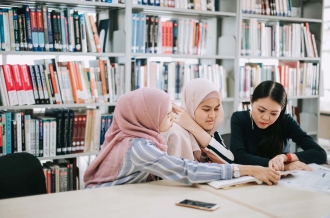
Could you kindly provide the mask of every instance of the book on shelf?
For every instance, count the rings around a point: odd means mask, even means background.
[[[242,32],[241,55],[244,56],[278,57],[293,57],[300,58],[304,57],[315,58],[319,57],[317,47],[318,40],[315,39],[315,35],[310,30],[309,23],[288,23],[282,24],[278,21],[274,21],[272,22],[259,20],[256,18],[242,19]]]
[[[205,19],[199,20],[191,18],[182,18],[182,17],[164,20],[162,17],[142,14],[132,14],[132,53],[148,53],[171,54],[200,55],[206,55],[206,50],[208,22]]]
[[[277,1],[271,0],[242,0],[242,13],[249,14],[256,14],[261,15],[276,16],[291,17],[292,15],[292,0],[275,0]]]
[[[103,113],[97,109],[81,109],[75,110],[64,108],[46,108],[45,113],[35,113],[31,110],[13,111],[0,111],[0,124],[1,130],[0,139],[1,155],[4,155],[19,152],[27,152],[39,157],[50,158],[61,155],[89,152],[98,152],[103,144],[107,130],[110,128],[113,118],[113,114]]]
[[[294,96],[311,96],[319,94],[320,70],[320,64],[311,62],[311,63],[306,62],[292,61],[279,61],[278,66],[274,65],[264,65],[261,63],[247,63],[246,62],[244,66],[240,66],[239,73],[239,98],[249,98],[256,86],[262,82],[268,80],[270,80],[281,83],[285,89],[289,97]]]
[[[79,11],[73,11],[68,8],[55,8],[42,4],[25,4],[20,7],[16,7],[2,8],[0,11],[0,22],[1,48],[2,51],[26,51],[41,52],[46,51],[50,52],[54,51],[59,52],[109,52],[109,49],[102,49],[100,44],[98,28],[95,22],[95,16],[98,12],[94,14],[87,14],[87,12]],[[104,23],[101,28],[105,28]]]
[[[133,90],[137,89],[141,87],[150,87],[160,89],[165,91],[170,95],[172,100],[179,100],[182,86],[189,81],[195,78],[205,78],[213,81],[216,86],[219,90],[223,98],[228,98],[227,83],[227,73],[223,66],[216,64],[191,64],[180,61],[174,62],[151,61],[147,67],[147,59],[135,59],[137,60],[132,60],[133,64],[131,80],[131,89]]]
[[[173,8],[182,9],[190,9],[200,11],[219,11],[219,2],[212,0],[200,0],[196,1],[186,0],[170,0],[166,1],[156,0],[155,1],[149,0],[133,0],[132,3],[134,5],[145,5],[159,7]]]
[[[262,184],[264,183],[260,180],[254,177],[250,176],[241,176],[243,177],[235,178],[234,178],[230,180],[221,180],[209,182],[208,185],[212,186],[214,188],[219,189],[223,189],[234,186],[246,184],[247,183]],[[283,174],[284,175],[288,175],[298,173],[298,170],[292,170],[288,171],[278,171],[282,177]]]
[[[86,69],[83,61],[77,61],[57,62],[53,59],[35,60],[33,65],[10,65],[8,64],[0,65],[0,106],[32,105],[35,104],[74,104],[91,103],[95,102],[99,103],[114,102],[125,92],[124,87],[125,80],[124,71],[124,65],[120,64],[112,63],[107,59],[94,60],[89,62],[90,67]]]

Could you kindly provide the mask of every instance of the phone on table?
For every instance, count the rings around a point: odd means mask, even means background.
[[[217,204],[204,202],[192,200],[186,199],[180,202],[176,203],[176,205],[181,206],[189,207],[199,209],[211,211],[213,211],[220,207],[221,206]]]

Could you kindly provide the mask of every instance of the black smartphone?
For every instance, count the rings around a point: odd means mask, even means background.
[[[186,199],[180,202],[177,202],[176,205],[181,206],[189,207],[199,209],[211,211],[213,211],[220,207],[220,205],[212,203],[198,201]]]

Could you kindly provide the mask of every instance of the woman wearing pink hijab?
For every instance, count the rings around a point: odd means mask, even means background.
[[[192,160],[183,159],[171,156],[166,153],[167,147],[165,141],[160,132],[166,132],[171,128],[173,121],[172,106],[169,95],[160,90],[149,88],[142,88],[123,95],[118,101],[115,109],[113,122],[106,134],[105,141],[99,154],[87,169],[84,176],[84,180],[87,188],[93,188],[125,184],[145,182],[153,179],[153,174],[166,180],[173,180],[184,184],[199,183],[203,183],[223,179],[231,179],[234,169],[230,164],[214,164],[199,163]],[[269,184],[276,183],[279,178],[279,174],[275,171],[270,169],[256,166],[242,166],[240,170],[241,176],[246,175],[254,175],[258,172],[263,172],[262,176],[256,177]]]
[[[201,162],[207,162],[211,161],[217,163],[232,163],[234,159],[232,152],[226,147],[220,135],[217,131],[221,125],[224,119],[224,113],[221,100],[221,95],[213,82],[204,78],[197,78],[186,83],[182,90],[181,107],[182,109],[175,107],[178,111],[177,120],[178,124],[174,123],[173,127],[167,132],[161,134],[165,137],[168,147],[167,153],[180,158],[184,158]],[[179,125],[181,125],[187,128],[187,130]]]

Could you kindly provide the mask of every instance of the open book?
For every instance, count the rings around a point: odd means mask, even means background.
[[[223,180],[213,181],[207,184],[217,189],[220,189],[229,187],[233,186],[247,183],[252,182],[254,182],[258,184],[262,184],[263,182],[260,180],[254,177],[250,176],[241,176],[243,177],[236,178],[229,180]],[[292,170],[290,171],[279,171],[280,175],[284,175],[293,174],[298,172],[298,170]]]

